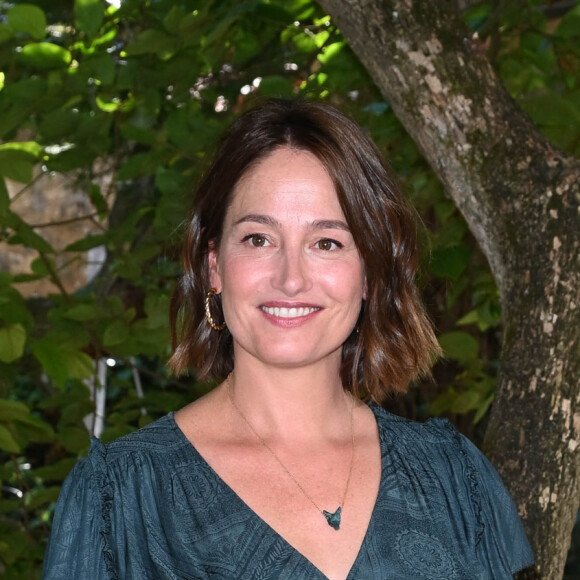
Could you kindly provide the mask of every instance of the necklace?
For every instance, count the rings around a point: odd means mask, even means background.
[[[306,498],[325,518],[329,526],[339,531],[341,520],[341,514],[343,509],[351,478],[354,460],[354,411],[355,401],[354,396],[350,395],[352,399],[350,418],[351,444],[351,453],[349,470],[343,496],[339,505],[335,511],[331,512],[320,508],[268,444],[259,434],[254,428],[237,405],[234,399],[231,379],[232,373],[226,378],[226,390],[232,405],[251,431],[282,468]]]

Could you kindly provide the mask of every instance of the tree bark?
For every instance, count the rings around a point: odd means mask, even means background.
[[[433,0],[319,0],[320,5],[328,11],[456,203],[485,254],[500,289],[504,330],[501,371],[484,447],[501,474],[520,511],[536,556],[536,565],[527,578],[557,579],[562,577],[572,529],[580,501],[580,311],[580,161],[557,150],[543,136],[507,93],[486,59],[482,45],[465,28],[449,1]]]

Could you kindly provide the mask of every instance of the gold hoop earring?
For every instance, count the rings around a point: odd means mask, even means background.
[[[211,288],[208,292],[205,301],[205,315],[208,322],[212,329],[219,331],[225,329],[227,325],[225,321],[221,324],[217,324],[214,320],[211,314],[210,307],[211,299],[215,293],[217,295],[217,288]]]

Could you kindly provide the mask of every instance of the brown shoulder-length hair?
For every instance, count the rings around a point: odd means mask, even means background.
[[[344,386],[359,397],[369,397],[379,403],[388,393],[405,391],[410,380],[428,371],[439,347],[414,283],[418,260],[416,215],[401,193],[389,168],[383,163],[376,147],[359,126],[333,107],[321,103],[296,100],[271,99],[240,116],[225,133],[211,165],[199,185],[184,242],[184,271],[172,299],[171,314],[173,353],[168,364],[177,374],[196,367],[200,379],[224,379],[233,368],[233,340],[228,330],[218,331],[212,329],[205,319],[204,303],[209,287],[208,251],[211,243],[219,248],[224,220],[235,186],[249,169],[281,146],[307,151],[315,155],[325,168],[333,181],[339,201],[364,264],[368,291],[362,306],[357,328],[343,344],[341,375]],[[212,314],[219,324],[220,304],[218,298],[212,302]]]

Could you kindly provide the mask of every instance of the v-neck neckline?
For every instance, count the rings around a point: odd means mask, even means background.
[[[288,541],[243,500],[235,490],[222,478],[197,449],[181,429],[175,420],[174,412],[170,412],[168,415],[175,430],[182,441],[187,444],[195,456],[217,479],[223,488],[238,502],[243,506],[262,527],[268,530],[271,535],[279,540],[301,559],[306,565],[319,575],[321,579],[328,580],[327,576],[308,558]],[[373,528],[381,491],[383,474],[385,468],[386,446],[380,433],[380,426],[378,414],[380,408],[376,404],[368,403],[376,422],[381,458],[380,479],[377,494],[365,533],[354,561],[347,575],[346,580],[352,580],[364,552]]]

